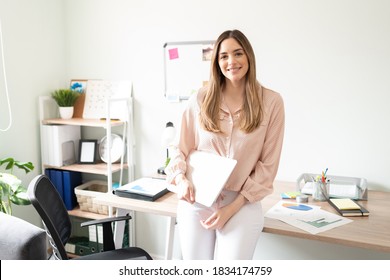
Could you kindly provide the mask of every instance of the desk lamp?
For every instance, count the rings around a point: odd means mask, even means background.
[[[162,167],[158,168],[158,174],[162,174],[165,175],[165,168],[168,164],[170,159],[169,154],[169,147],[173,145],[176,133],[176,130],[172,122],[167,122],[162,136],[161,143],[164,148],[166,148],[167,154],[165,165]]]

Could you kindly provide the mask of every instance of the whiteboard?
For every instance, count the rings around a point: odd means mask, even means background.
[[[213,51],[214,41],[192,41],[190,42],[173,42],[164,44],[165,91],[165,97],[170,101],[178,101],[187,99],[200,88],[208,82],[210,74],[210,67],[212,51]]]

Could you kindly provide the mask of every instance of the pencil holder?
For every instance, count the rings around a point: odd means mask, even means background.
[[[318,182],[313,182],[313,187],[314,185],[312,197],[314,199],[312,200],[321,201],[327,201],[325,200],[329,199],[329,182],[320,182],[316,181]]]

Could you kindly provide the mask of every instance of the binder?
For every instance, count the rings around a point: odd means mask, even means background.
[[[77,204],[77,200],[74,189],[82,183],[81,174],[80,172],[64,171],[62,171],[63,187],[64,199],[64,203],[67,209],[68,210],[72,210]]]
[[[53,179],[52,181],[57,190],[61,197],[64,202],[64,192],[63,188],[62,173],[60,170],[53,169],[52,171],[52,175]],[[54,177],[53,175],[54,172]]]
[[[68,125],[41,125],[42,135],[41,141],[42,157],[42,164],[49,165],[55,167],[60,167],[74,163],[76,161],[77,155],[79,148],[79,141],[81,138],[81,131],[80,126]]]

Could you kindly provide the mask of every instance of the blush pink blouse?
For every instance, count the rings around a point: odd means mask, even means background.
[[[192,150],[197,150],[214,153],[222,156],[237,159],[237,164],[224,188],[228,190],[240,192],[249,202],[257,202],[273,192],[273,182],[276,176],[280,159],[283,141],[285,117],[283,100],[279,94],[262,86],[260,92],[264,103],[263,120],[260,126],[252,132],[248,134],[239,129],[238,121],[240,109],[231,115],[226,105],[222,102],[220,108],[220,122],[223,133],[215,133],[204,130],[201,126],[199,120],[200,105],[203,100],[205,92],[200,91],[191,97],[183,114],[179,142],[176,155],[171,159],[170,163],[165,170],[168,182],[173,183],[176,176],[186,172],[186,158]]]

